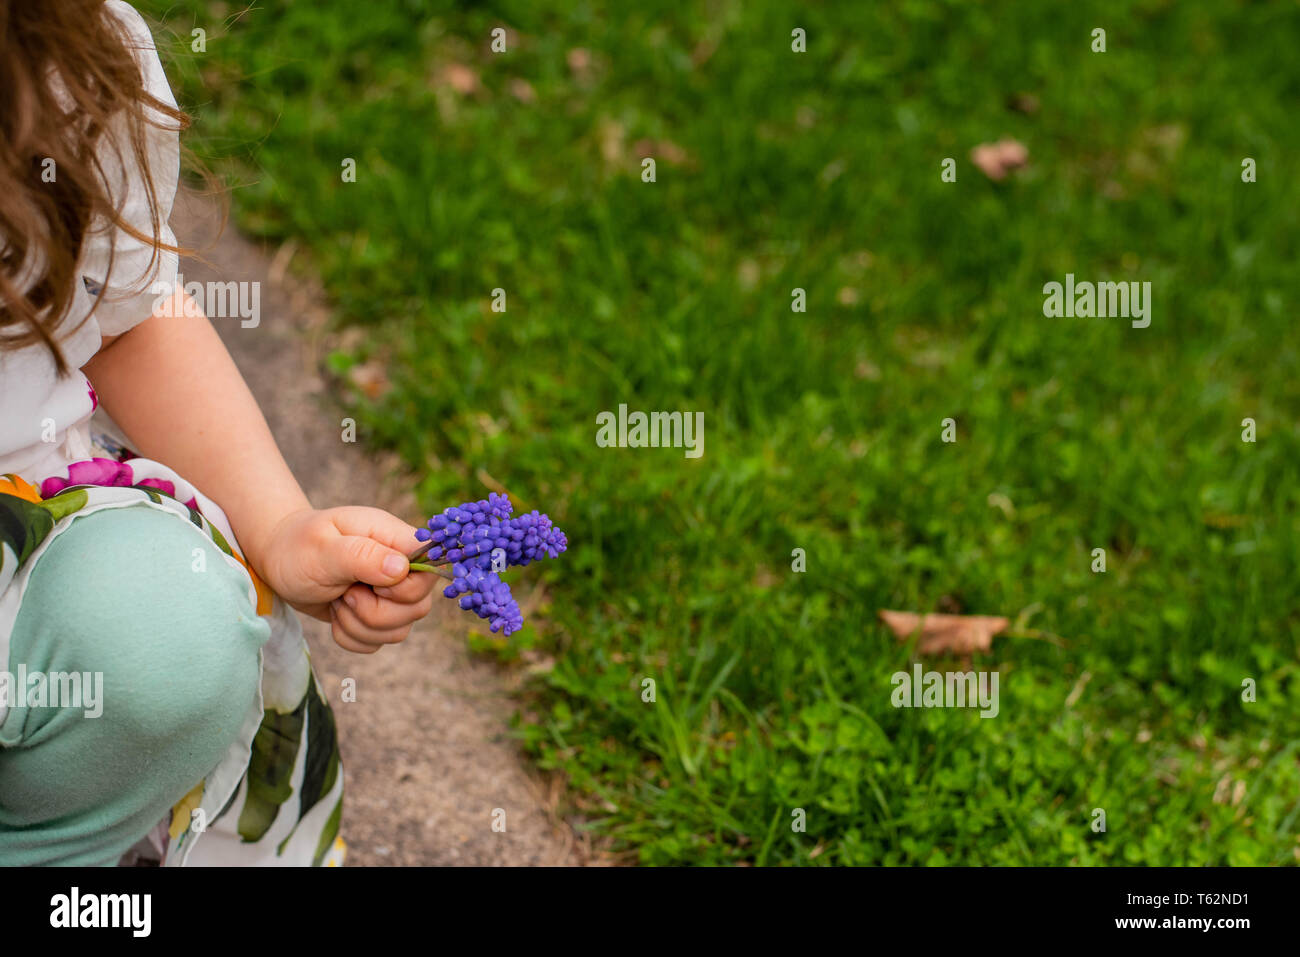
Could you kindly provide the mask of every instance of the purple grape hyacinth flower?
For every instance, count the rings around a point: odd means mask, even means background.
[[[488,619],[490,630],[494,633],[502,629],[507,636],[522,627],[522,614],[507,584],[501,581],[495,573],[476,566],[467,566],[460,563],[453,565],[453,581],[443,591],[444,596],[458,600],[459,608],[474,611],[481,619]]]
[[[487,499],[450,507],[430,519],[425,528],[418,529],[414,537],[424,545],[412,559],[412,570],[433,571],[440,565],[452,564],[451,583],[442,590],[445,597],[456,600],[462,609],[474,611],[480,618],[488,619],[491,632],[503,631],[507,636],[522,627],[522,614],[507,584],[497,575],[507,567],[524,566],[546,557],[556,558],[567,549],[567,537],[546,515],[535,510],[520,516],[514,516],[514,507],[507,495],[492,492]]]

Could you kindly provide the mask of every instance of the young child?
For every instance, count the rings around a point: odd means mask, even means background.
[[[338,864],[342,781],[333,716],[312,674],[298,621],[286,605],[330,623],[337,644],[361,654],[401,640],[431,605],[431,575],[407,573],[415,528],[385,511],[367,507],[313,508],[288,469],[251,394],[210,324],[182,292],[158,296],[176,284],[178,248],[167,224],[179,176],[179,113],[144,20],[122,0],[0,0],[0,386],[0,864],[114,864],[153,859],[168,864]],[[133,453],[91,432],[91,416],[100,402],[129,438]]]

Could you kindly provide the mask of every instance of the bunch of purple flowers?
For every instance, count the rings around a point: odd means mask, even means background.
[[[508,585],[497,574],[512,566],[523,566],[545,557],[556,557],[567,549],[567,536],[544,514],[534,511],[515,517],[513,505],[507,495],[493,492],[488,499],[450,507],[429,520],[426,528],[417,530],[416,538],[424,544],[411,557],[411,570],[435,572],[451,580],[442,594],[456,600],[461,608],[474,611],[480,618],[488,619],[491,632],[502,630],[507,636],[522,627],[522,615]],[[438,568],[450,564],[450,575]]]

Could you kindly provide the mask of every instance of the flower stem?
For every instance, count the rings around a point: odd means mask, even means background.
[[[409,567],[411,572],[430,572],[449,580],[455,578],[452,574],[441,567],[444,563],[440,563],[437,565],[424,562],[410,562]]]

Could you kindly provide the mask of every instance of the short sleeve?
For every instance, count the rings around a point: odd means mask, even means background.
[[[149,105],[144,130],[148,170],[141,169],[131,147],[125,118],[105,131],[98,154],[109,196],[119,206],[121,219],[144,237],[156,236],[161,244],[174,247],[178,244],[169,223],[179,179],[180,161],[179,127],[174,119]],[[103,335],[109,336],[122,334],[152,315],[154,302],[171,291],[177,280],[178,254],[139,239],[105,219],[94,224],[85,237],[80,273],[93,288],[104,287],[104,295],[93,314]],[[107,12],[121,23],[129,45],[140,66],[145,90],[159,101],[174,108],[176,104],[147,25],[137,10],[121,0],[106,0]],[[151,214],[147,185],[152,182],[158,220],[157,228]]]

